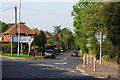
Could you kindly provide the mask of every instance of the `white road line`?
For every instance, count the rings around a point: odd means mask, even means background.
[[[59,65],[63,64],[61,65],[65,64],[64,65],[68,63],[66,62],[62,63],[53,63],[56,64],[61,64]]]
[[[86,73],[85,72],[85,71],[79,68],[78,67],[77,65],[76,69],[77,69],[81,72],[83,73],[81,74],[87,75],[91,75]],[[95,76],[98,78],[104,78],[106,77]],[[93,76],[94,76],[94,75],[93,74]]]
[[[65,61],[67,59],[69,55],[69,53],[67,53],[68,55],[62,60],[60,61]]]
[[[76,72],[74,71],[69,71],[74,73]]]
[[[79,71],[84,73],[85,71],[79,68],[77,67],[79,66],[76,67]]]

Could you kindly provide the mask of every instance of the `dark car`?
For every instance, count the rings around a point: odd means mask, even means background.
[[[45,51],[44,55],[44,59],[56,59],[56,53],[55,55],[54,50],[49,50]]]
[[[74,51],[76,52],[72,52],[71,55],[72,56],[76,56],[77,57],[78,56],[78,52]]]

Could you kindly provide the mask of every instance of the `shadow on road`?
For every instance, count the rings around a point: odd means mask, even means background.
[[[2,63],[2,75],[3,79],[6,78],[94,78],[94,76],[90,76],[78,75],[74,74],[74,73],[62,70],[58,70],[54,68],[46,66],[42,66],[38,65],[37,66],[33,63],[27,62],[15,61],[3,60]]]

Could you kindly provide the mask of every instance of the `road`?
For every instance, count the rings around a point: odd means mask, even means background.
[[[76,67],[77,65],[82,63],[82,60],[78,57],[73,57],[69,54],[71,53],[66,53],[62,55],[58,55],[57,58],[58,59],[42,59],[44,58],[34,60],[30,59],[29,60],[21,59],[15,59],[7,58],[3,57],[2,60],[2,77],[5,78],[94,78],[94,76],[86,75],[77,70]]]

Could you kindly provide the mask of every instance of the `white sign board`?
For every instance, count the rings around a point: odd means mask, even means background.
[[[100,44],[103,43],[104,39],[106,38],[106,34],[102,34],[102,32],[97,33],[99,34],[95,34],[95,35],[97,39]]]
[[[20,36],[19,41],[20,39],[20,43],[31,43],[33,41],[31,37],[32,36]],[[12,36],[12,42],[18,42],[18,36]]]

